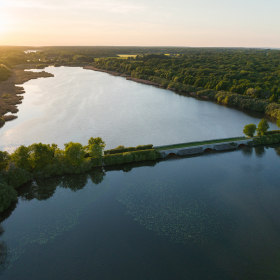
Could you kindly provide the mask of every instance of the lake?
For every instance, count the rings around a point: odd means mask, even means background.
[[[5,242],[8,252],[2,259],[1,279],[203,279],[280,279],[280,202],[279,168],[280,144],[269,147],[246,148],[222,153],[216,152],[193,157],[188,157],[138,164],[126,165],[121,168],[94,169],[86,174],[56,177],[27,184],[19,190],[19,201],[2,214],[2,224],[6,231],[0,239]]]
[[[55,279],[156,279],[247,280],[280,279],[280,177],[279,168],[280,144],[269,146],[247,147],[231,151],[205,153],[200,155],[92,169],[85,174],[59,176],[31,182],[18,189],[18,201],[0,215],[1,223],[5,231],[0,238],[0,278],[4,280]],[[103,137],[109,149],[119,145],[132,146],[151,143],[157,145],[209,139],[240,136],[245,124],[258,122],[264,116],[218,105],[212,102],[181,96],[169,91],[128,81],[120,77],[114,77],[107,74],[75,68],[47,68],[56,77],[29,81],[24,86],[26,91],[23,104],[19,105],[18,119],[8,123],[0,130],[0,142],[3,148],[10,151],[22,144],[28,145],[35,142],[56,143],[62,148],[64,142],[75,141],[86,144],[89,137]],[[270,122],[271,129],[277,129],[276,125]]]
[[[44,70],[56,76],[52,78],[43,78],[29,81],[23,85],[26,91],[24,95],[23,103],[19,105],[18,119],[6,123],[4,127],[0,129],[0,149],[10,151],[22,144],[28,145],[41,142],[46,144],[55,143],[62,149],[65,143],[72,141],[81,143],[85,145],[90,137],[101,137],[107,145],[107,149],[114,148],[120,145],[129,146],[134,146],[146,144],[163,145],[203,140],[241,136],[244,125],[252,123],[257,124],[263,116],[262,114],[225,107],[210,101],[198,100],[192,97],[180,96],[171,91],[162,89],[133,82],[121,77],[115,77],[105,73],[88,70],[76,67],[49,67]],[[269,122],[271,129],[277,129],[276,124]]]

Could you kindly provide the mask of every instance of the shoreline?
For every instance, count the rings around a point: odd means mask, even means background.
[[[246,110],[249,112],[255,112],[264,114],[266,117],[273,118],[273,120],[280,118],[280,104],[276,103],[272,103],[262,99],[256,98],[251,98],[248,96],[244,97],[244,96],[233,92],[229,92],[212,90],[208,90],[200,87],[196,87],[189,85],[184,85],[176,82],[168,81],[169,84],[172,83],[170,86],[165,84],[165,86],[159,83],[153,82],[149,80],[134,78],[126,74],[122,74],[118,72],[111,71],[97,68],[93,66],[84,66],[83,69],[93,70],[110,74],[116,76],[126,77],[127,80],[131,80],[135,82],[153,86],[164,89],[170,90],[179,95],[193,97],[200,100],[211,101],[215,102],[216,104],[221,105],[232,108]],[[227,99],[234,101],[232,105]],[[264,107],[261,109],[257,107]],[[256,108],[253,106],[256,105]]]
[[[134,78],[126,74],[120,74],[122,73],[106,70],[101,69],[91,66],[84,66],[83,69],[87,70],[91,70],[101,72],[107,73],[112,75],[115,76],[125,77],[127,79],[125,80],[130,80],[135,82],[144,84],[149,85],[155,86],[160,88],[164,88],[165,87],[157,83],[142,79]]]
[[[251,147],[261,145],[280,144],[280,129],[273,131],[268,131],[264,136],[227,138],[185,143],[154,147],[151,144],[134,147],[124,148],[118,148],[104,151],[104,154],[97,157],[91,157],[85,153],[81,162],[76,164],[69,162],[64,158],[63,152],[55,156],[55,151],[53,151],[53,155],[51,162],[47,162],[37,168],[33,166],[31,170],[27,168],[17,166],[15,162],[9,161],[10,155],[6,152],[2,152],[2,156],[7,157],[0,173],[2,189],[6,191],[7,195],[1,198],[5,203],[5,207],[0,208],[0,212],[8,209],[13,201],[16,201],[18,193],[16,189],[28,182],[38,179],[53,177],[58,175],[75,174],[84,173],[94,168],[104,168],[116,166],[123,166],[140,162],[153,162],[170,158],[185,156],[198,156],[210,152],[224,152],[245,147]]]
[[[6,121],[10,121],[17,118],[17,116],[12,114],[16,114],[19,110],[17,107],[18,104],[21,104],[24,98],[23,94],[25,93],[24,87],[20,86],[26,82],[33,79],[43,78],[54,77],[54,75],[50,73],[43,71],[39,72],[23,71],[28,68],[16,68],[12,69],[12,74],[7,80],[0,83],[0,128],[4,126]],[[8,116],[7,113],[12,113]]]

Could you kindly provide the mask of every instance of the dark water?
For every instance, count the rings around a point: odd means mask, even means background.
[[[280,145],[268,147],[245,148],[234,151],[220,153],[216,152],[194,157],[190,157],[112,168],[106,170],[96,169],[84,174],[51,178],[29,184],[19,190],[20,197],[17,204],[2,214],[2,221],[5,232],[0,239],[6,243],[8,254],[2,257],[2,270],[1,279],[188,279],[280,279],[280,177],[279,168]]]
[[[144,144],[163,145],[221,138],[236,137],[243,135],[243,129],[246,124],[253,123],[257,124],[264,115],[248,111],[243,111],[218,105],[212,102],[178,95],[171,91],[128,81],[124,78],[111,76],[109,74],[87,70],[77,67],[47,67],[46,71],[54,74],[54,78],[42,78],[30,81],[24,84],[25,93],[23,103],[18,106],[19,110],[17,119],[6,123],[4,127],[0,129],[0,149],[10,151],[23,144],[28,145],[41,142],[47,144],[56,143],[60,148],[64,148],[63,144],[73,141],[86,145],[89,137],[101,137],[107,145],[107,150],[122,145],[130,147]],[[278,129],[275,123],[269,122],[271,129]]]

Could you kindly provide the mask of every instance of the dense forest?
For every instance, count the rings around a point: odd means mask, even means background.
[[[165,88],[169,88],[181,94],[190,94],[207,99],[213,99],[222,104],[235,106],[256,111],[263,112],[276,118],[280,118],[280,51],[267,49],[205,48],[159,47],[115,47],[42,47],[38,48],[30,47],[0,47],[0,81],[6,80],[11,73],[10,69],[20,64],[28,65],[34,65],[38,68],[43,68],[49,65],[60,66],[81,66],[90,65],[99,69],[121,73],[139,79],[151,81]]]
[[[247,95],[271,101],[278,102],[280,95],[280,51],[276,51],[254,50],[250,51],[246,50],[227,50],[221,51],[209,50],[195,52],[191,51],[188,53],[182,54],[177,57],[169,57],[165,55],[150,55],[138,56],[134,59],[132,58],[128,61],[120,61],[116,59],[106,59],[95,61],[94,66],[105,69],[129,74],[135,78],[146,79],[159,82],[159,78],[173,82],[178,82],[187,85],[220,91],[222,90],[243,95]]]

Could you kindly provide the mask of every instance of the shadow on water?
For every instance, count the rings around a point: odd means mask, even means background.
[[[58,186],[75,192],[84,188],[89,179],[93,184],[97,185],[101,183],[106,175],[106,172],[113,171],[117,171],[130,172],[132,169],[146,166],[150,167],[154,167],[159,161],[159,160],[156,161],[147,161],[143,162],[131,163],[120,165],[115,165],[109,166],[102,168],[94,168],[87,172],[80,174],[69,174],[61,176],[54,176],[49,178],[39,179],[29,182],[17,189],[18,194],[18,198],[24,201],[30,201],[34,199],[40,201],[47,200],[53,196]],[[0,222],[2,222],[8,218],[17,207],[18,201],[12,203],[10,207],[1,213],[0,214]]]
[[[7,262],[7,246],[5,242],[6,241],[0,241],[0,276],[7,267],[8,263]],[[1,224],[0,225],[0,238],[1,236],[4,232],[4,230]]]
[[[251,160],[244,163],[251,167],[249,171],[244,168],[240,168],[240,162],[246,158],[255,157],[264,157],[266,151],[264,146],[244,147],[239,150],[217,152],[174,158],[97,168],[83,174],[59,176],[32,182],[18,189],[19,198],[28,201],[34,199],[41,201],[46,200],[53,196],[58,186],[77,193],[72,198],[74,202],[68,210],[77,204],[77,198],[80,192],[89,181],[98,186],[105,179],[106,172],[113,171],[129,172],[140,167],[153,167],[162,162],[173,161],[168,164],[162,164],[162,167],[167,167],[172,171],[169,176],[163,173],[168,170],[157,166],[154,171],[161,173],[153,173],[151,179],[147,168],[137,170],[133,176],[126,176],[126,183],[121,185],[117,198],[126,208],[127,213],[140,225],[183,247],[199,252],[201,258],[209,259],[222,270],[228,271],[236,277],[227,279],[277,279],[270,272],[280,275],[277,265],[278,257],[278,232],[277,223],[274,219],[279,208],[277,203],[280,192],[276,187],[265,184],[257,177],[260,173],[258,168],[259,160],[250,166]],[[64,221],[69,220],[56,205],[45,225],[48,232],[53,224],[55,229]],[[7,265],[7,246],[3,241],[0,245],[0,273]],[[236,153],[229,157],[235,162],[226,166],[225,159],[221,161],[212,159],[218,154],[229,154]],[[280,157],[280,144],[268,146],[274,152]],[[3,213],[2,220],[7,218],[16,207],[16,202],[13,207]],[[175,162],[185,159],[199,157],[203,159],[191,161],[186,160],[181,165]],[[41,233],[33,225],[36,232],[32,238],[38,242]],[[61,215],[61,219],[56,222],[54,218],[56,212]],[[55,231],[51,237],[45,236],[46,241],[58,235]],[[250,170],[252,183],[248,184],[248,176]],[[100,185],[100,193],[104,193],[104,185]],[[256,273],[252,276],[252,267],[256,267]],[[199,177],[196,169],[202,171]],[[239,176],[231,175],[234,171]],[[263,268],[258,268],[263,261]],[[230,174],[228,168],[234,169]],[[79,203],[84,204],[84,198]],[[9,247],[12,245],[6,240]],[[269,237],[264,243],[265,237]],[[271,278],[265,278],[268,274]],[[67,229],[71,227],[66,224]]]

